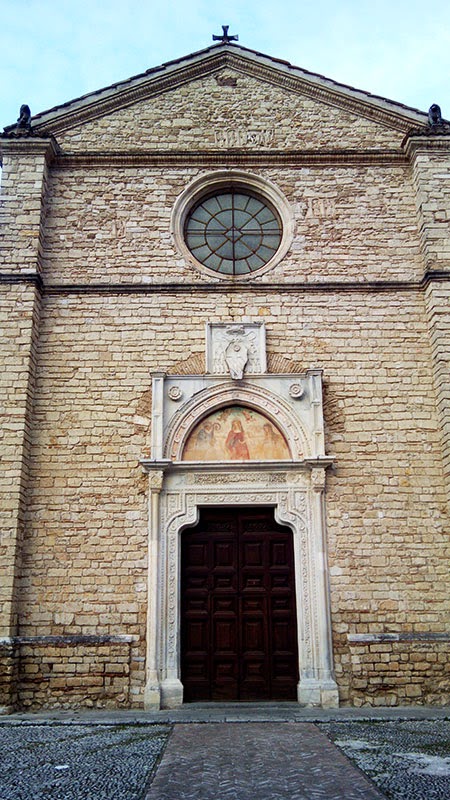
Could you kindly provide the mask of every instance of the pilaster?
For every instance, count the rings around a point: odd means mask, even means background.
[[[311,618],[305,622],[316,632],[313,641],[313,649],[309,658],[307,647],[300,672],[300,681],[298,687],[298,702],[303,705],[329,708],[338,707],[339,703],[338,688],[334,678],[331,632],[331,619],[329,589],[324,497],[326,477],[326,469],[316,465],[311,472],[310,504],[311,508],[311,532],[308,538],[309,550],[309,567],[307,571],[309,584],[308,595],[311,599],[309,607]]]
[[[149,516],[148,539],[148,575],[147,598],[147,630],[146,653],[146,682],[144,694],[144,706],[145,710],[159,709],[161,701],[160,682],[158,659],[158,642],[159,638],[158,631],[158,596],[159,552],[160,530],[160,495],[163,484],[164,472],[160,469],[151,469],[148,474],[149,484]]]
[[[56,146],[53,139],[33,137],[5,138],[3,135],[0,139],[0,153],[2,157],[2,177],[0,219],[0,271],[5,274],[16,273],[34,274],[41,271],[43,240],[43,226],[45,215],[48,168],[56,154]]]
[[[48,167],[55,149],[51,140],[29,136],[16,138],[0,137],[0,149],[3,161],[0,219],[0,320],[2,331],[3,368],[0,377],[0,407],[2,411],[2,469],[0,475],[0,657],[2,665],[0,685],[0,706],[7,710],[15,703],[15,658],[13,642],[17,631],[19,610],[17,581],[20,565],[28,484],[29,459],[40,312],[40,278],[45,198]]]
[[[417,217],[424,265],[425,295],[425,305],[429,328],[437,406],[441,430],[444,479],[447,490],[447,497],[450,502],[450,125],[444,123],[435,130],[431,127],[421,134],[414,132],[406,139],[405,149],[411,163],[416,196]]]

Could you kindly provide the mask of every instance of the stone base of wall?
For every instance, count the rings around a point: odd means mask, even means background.
[[[134,636],[44,636],[40,637],[14,637],[7,652],[4,644],[1,656],[2,677],[9,676],[9,684],[6,680],[3,695],[5,702],[5,713],[15,709],[34,711],[43,708],[123,708],[142,707],[142,690],[134,688],[131,683],[144,685],[144,660],[136,654]]]
[[[0,713],[8,713],[17,709],[33,711],[45,708],[143,708],[144,675],[144,656],[138,654],[137,643],[132,636],[111,637],[85,636],[17,637],[13,640],[0,643]],[[450,636],[446,635],[368,634],[352,634],[335,643],[337,675],[341,705],[366,706],[450,705]]]
[[[14,709],[17,703],[18,663],[17,652],[13,641],[6,641],[4,640],[0,642],[0,714],[9,713]]]
[[[347,637],[339,657],[338,680],[340,687],[341,704],[359,707],[364,706],[444,705],[450,704],[450,636],[443,634],[386,634],[376,635],[354,634]]]

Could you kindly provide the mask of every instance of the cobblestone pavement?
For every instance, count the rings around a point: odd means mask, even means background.
[[[450,709],[389,709],[359,710],[339,709],[324,715],[323,710],[293,709],[279,705],[268,708],[199,708],[183,709],[183,719],[169,718],[162,712],[52,712],[48,714],[17,714],[0,718],[0,800],[169,800],[248,800],[304,800],[343,800],[385,798],[392,800],[433,800],[450,798]],[[354,768],[331,740],[360,767]],[[168,745],[156,774],[155,768],[168,740]],[[176,762],[168,775],[166,770],[171,758]],[[173,757],[177,747],[180,761]]]
[[[319,726],[377,785],[390,800],[448,800],[450,796],[450,723],[443,720],[399,720],[378,722],[343,722],[323,724]]]
[[[26,725],[16,726],[0,725],[0,800],[141,800],[158,758],[166,741],[170,729],[162,726],[46,725]]]
[[[145,800],[256,800],[361,800],[380,800],[384,797],[348,760],[314,724],[280,723],[179,724],[175,728]]]

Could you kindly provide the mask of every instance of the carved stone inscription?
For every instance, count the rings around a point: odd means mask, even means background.
[[[307,204],[305,218],[324,218],[329,217],[334,218],[336,215],[336,208],[334,199],[326,198],[307,198]]]
[[[272,144],[274,136],[274,129],[266,129],[260,130],[252,129],[239,128],[233,129],[215,131],[215,143],[217,147],[238,147],[267,147]]]

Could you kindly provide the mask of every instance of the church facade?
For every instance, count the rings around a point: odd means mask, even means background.
[[[2,160],[1,253],[2,404],[0,705],[3,711],[49,707],[175,707],[187,702],[292,700],[318,707],[449,702],[449,653],[450,309],[450,128],[436,108],[427,114],[357,90],[237,45],[226,36],[217,45],[32,117],[23,106],[20,119],[0,136]]]

